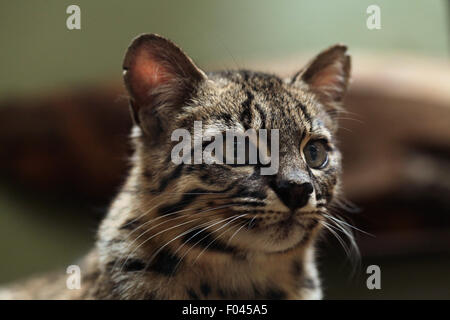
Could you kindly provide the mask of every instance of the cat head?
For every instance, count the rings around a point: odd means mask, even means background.
[[[289,78],[282,78],[269,74],[244,70],[206,73],[199,69],[187,55],[171,41],[154,34],[140,36],[133,41],[126,54],[123,65],[125,84],[130,95],[131,112],[135,123],[137,189],[144,190],[141,195],[144,204],[159,197],[156,215],[183,214],[188,219],[196,216],[198,225],[216,225],[209,230],[219,242],[224,241],[235,247],[273,252],[289,249],[307,241],[312,233],[319,228],[319,223],[339,193],[341,164],[341,156],[336,143],[337,115],[342,111],[342,102],[349,82],[350,60],[344,45],[335,45],[319,54],[302,69]],[[244,163],[223,163],[219,160],[233,149],[216,148],[209,156],[219,158],[208,162],[207,148],[209,143],[223,137],[223,145],[227,146],[227,132],[245,135],[246,130],[255,130],[257,134],[265,130],[267,139],[254,141],[249,137],[243,147],[234,138],[230,145],[244,150]],[[265,145],[271,164],[249,161],[249,150],[258,150]],[[191,137],[186,149],[175,149],[180,142],[180,135],[175,135],[180,129]],[[173,161],[173,155],[186,150],[182,158],[190,161]],[[275,163],[272,174],[263,174],[263,170]],[[200,141],[199,149],[194,149],[195,141]]]

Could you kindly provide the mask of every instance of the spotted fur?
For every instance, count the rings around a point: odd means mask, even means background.
[[[100,226],[96,246],[81,264],[83,277],[81,290],[69,291],[65,287],[65,276],[52,281],[55,293],[50,298],[107,299],[318,299],[322,297],[320,281],[315,264],[315,243],[329,209],[340,193],[341,156],[335,138],[337,119],[348,83],[350,63],[345,46],[336,45],[324,51],[291,78],[285,79],[269,74],[244,70],[204,73],[173,43],[157,35],[143,35],[134,40],[127,53],[124,64],[125,83],[130,94],[130,103],[135,125],[132,135],[135,151],[129,176]],[[275,176],[260,175],[260,165],[194,164],[175,164],[169,160],[174,143],[169,137],[174,129],[183,128],[193,132],[193,121],[202,121],[203,127],[213,130],[280,129],[279,171]],[[308,167],[303,151],[306,144],[313,140],[325,141],[329,160],[324,168],[315,169]],[[310,184],[312,189],[302,206],[292,208],[285,198],[287,190],[278,187],[287,181],[294,184]],[[24,289],[9,290],[10,297],[24,296]],[[28,289],[26,297],[45,297],[37,291],[33,296]],[[291,201],[302,195],[293,193]]]

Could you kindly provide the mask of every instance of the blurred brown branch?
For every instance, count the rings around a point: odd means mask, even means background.
[[[93,202],[109,200],[112,196],[126,171],[127,157],[130,151],[128,140],[131,123],[128,113],[127,100],[121,97],[123,93],[119,86],[73,90],[75,91],[36,98],[20,98],[16,100],[4,101],[0,104],[0,166],[0,175],[15,184],[42,193],[52,193],[56,195],[64,195],[68,198],[77,199],[84,197]]]

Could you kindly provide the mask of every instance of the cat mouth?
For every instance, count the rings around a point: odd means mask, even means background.
[[[293,225],[298,224],[299,224],[296,218],[294,213],[292,212],[291,212],[288,217],[276,223],[279,227],[286,228],[292,227]]]
[[[310,231],[311,227],[317,224],[319,219],[317,213],[313,212],[303,213],[294,213],[292,212],[285,218],[279,221],[273,223],[267,226],[267,229],[275,230],[278,235],[278,237],[286,239],[295,234],[299,232],[302,234],[306,233]]]
[[[286,226],[295,225],[297,224],[302,226],[302,221],[304,221],[318,218],[318,215],[316,211],[301,212],[299,211],[290,211],[287,217],[276,222],[274,222],[274,225]]]
[[[274,229],[279,230],[279,231],[284,233],[289,231],[295,227],[297,227],[301,226],[295,214],[289,213],[289,215],[285,218],[279,220],[266,225],[263,229]]]
[[[296,212],[284,211],[276,220],[266,217],[268,220],[260,219],[253,219],[246,229],[249,237],[254,237],[256,248],[269,252],[276,252],[285,251],[298,246],[304,244],[321,219],[317,213],[318,212]]]
[[[320,217],[316,211],[301,212],[297,211],[279,211],[278,214],[284,214],[285,216],[280,218],[275,221],[271,221],[264,224],[264,219],[254,217],[249,219],[246,229],[249,230],[262,231],[275,230],[279,231],[283,233],[288,233],[295,228],[300,229],[308,229],[308,227],[312,222],[320,220]]]

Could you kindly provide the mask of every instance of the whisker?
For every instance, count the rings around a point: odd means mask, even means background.
[[[225,221],[235,217],[235,215],[232,216],[224,219],[216,223],[210,225],[205,228],[203,228],[188,239],[180,245],[174,253],[175,254],[186,244],[192,239],[202,232],[211,227]],[[178,267],[181,263],[187,254],[199,243],[207,237],[208,236],[205,236],[192,245],[178,260],[178,261],[169,277],[169,283],[171,280],[174,272]]]
[[[372,237],[376,237],[376,236],[372,234],[354,226],[342,220],[338,219],[337,218],[327,214],[323,213],[324,216],[335,221],[337,223],[341,223],[347,226],[360,232],[370,236]]]
[[[177,214],[181,212],[187,212],[185,211],[195,210],[195,208],[186,208],[188,209],[184,209],[172,212],[165,213],[157,217],[143,223],[138,226],[125,236],[124,240],[126,240],[136,231],[156,221],[164,218],[169,216]],[[223,198],[216,198],[214,199],[201,199],[197,200],[197,203],[202,201],[219,200]],[[155,206],[151,209],[149,210],[152,210],[158,206],[159,205]],[[133,221],[137,221],[135,218]],[[161,205],[163,204],[158,204]]]
[[[192,236],[187,240],[180,245],[180,247],[174,252],[177,252],[186,244],[192,239],[199,234],[209,228],[219,223],[215,223],[216,224],[211,225],[206,228],[204,228],[199,231]],[[199,243],[207,237],[209,235],[206,235],[191,246],[190,247],[182,256],[180,259],[179,264],[183,258]],[[233,215],[233,216],[227,218],[219,222],[223,222],[232,218],[236,216],[237,215]]]
[[[196,218],[176,225],[165,229],[153,235],[145,240],[136,247],[130,252],[120,268],[119,273],[122,272],[123,267],[124,267],[132,255],[141,247],[146,243],[155,237],[163,233],[178,227],[194,222],[200,219],[201,218]],[[148,229],[144,232],[147,233]],[[142,233],[141,237],[143,235]],[[133,244],[135,242],[134,240]]]
[[[362,210],[359,207],[350,201],[342,197],[337,197],[334,203],[331,203],[331,206],[335,207],[339,209],[343,209],[344,210],[351,213],[358,213]]]
[[[226,231],[222,233],[210,242],[200,253],[193,262],[192,264],[195,264],[196,262],[200,257],[208,248],[213,243],[222,235],[229,230],[224,230]],[[247,216],[247,214],[243,214],[236,217],[232,220],[228,222],[223,226],[216,230],[214,231],[216,232],[225,227],[229,224],[237,219],[242,217]]]
[[[338,117],[334,119],[339,120],[349,120],[357,122],[363,124],[365,124],[365,122],[359,119],[348,117]]]
[[[159,252],[165,247],[172,242],[185,235],[199,227],[200,226],[196,226],[180,234],[168,242],[155,252],[151,257],[147,265],[147,267],[150,263]],[[221,219],[217,222],[210,224],[212,221],[205,223],[201,226],[205,225],[209,225],[205,228],[201,228],[203,229],[200,231],[204,231],[209,228],[213,226],[233,218],[233,216],[223,219]],[[174,253],[175,254],[181,249],[182,245],[190,241],[188,240],[182,244]],[[174,268],[175,271],[182,259],[182,256]],[[190,238],[190,239],[195,236],[195,235]]]
[[[196,221],[205,217],[203,216],[204,217],[200,217],[188,221],[165,229],[153,235],[145,240],[141,243],[135,248],[134,248],[132,252],[130,252],[122,265],[119,272],[121,272],[124,266],[131,256],[143,245],[149,241],[153,238],[163,233],[173,229]],[[230,205],[227,205],[223,206],[214,208],[210,208],[206,210],[198,212],[198,213],[202,213],[207,211],[211,211],[221,209],[227,207],[231,206]],[[128,248],[133,244],[141,237],[156,226],[153,227],[145,231],[130,244],[127,248]],[[157,225],[157,226],[162,224],[169,221],[165,221]],[[176,219],[177,218],[173,218],[172,221]],[[185,216],[180,216],[183,217]]]
[[[139,219],[151,212],[154,209],[162,204],[160,203],[147,210],[146,211],[135,218],[127,223],[127,225],[135,222]],[[158,195],[158,196],[152,199],[152,202],[156,201],[158,198],[162,196],[163,195]]]
[[[353,130],[347,128],[342,126],[341,124],[339,127],[339,129],[342,129],[348,132],[353,133]]]
[[[209,221],[207,222],[191,228],[175,237],[171,240],[169,241],[165,244],[159,249],[156,252],[150,259],[151,260],[166,246],[172,242],[185,235],[195,230],[200,227],[207,226],[209,226],[201,230],[203,231],[209,228],[210,227],[222,222],[223,222],[231,218],[222,219],[218,218],[217,218],[212,221]],[[181,246],[173,253],[176,254],[181,247]],[[210,224],[215,221],[216,221],[219,220],[217,223]],[[195,235],[190,238],[190,239],[195,236]]]
[[[352,261],[352,265],[355,266],[358,261],[360,261],[360,254],[359,249],[354,239],[352,232],[344,227],[340,225],[337,225],[329,224],[324,221],[322,222],[326,224],[331,228],[341,232],[347,237],[350,242],[351,246],[350,247],[346,246],[347,250],[344,249],[346,252],[348,258]],[[330,229],[328,231],[332,232]],[[340,244],[344,247],[342,243]],[[341,239],[343,242],[342,238]]]
[[[339,114],[344,114],[353,116],[358,117],[362,116],[361,115],[361,114],[353,112],[346,110],[339,110]]]
[[[133,230],[129,233],[126,236],[123,240],[123,241],[127,241],[131,236],[133,233],[142,228],[162,218],[165,218],[172,215],[191,210],[194,210],[194,208],[189,208],[191,209],[180,210],[161,216],[146,222],[140,225]],[[168,222],[183,218],[189,215],[186,214],[184,215],[176,216],[176,217],[166,220],[153,226],[149,228],[144,231],[130,243],[128,243],[125,249],[125,252],[127,252],[129,248],[145,234],[157,227]],[[117,259],[117,260],[112,269],[112,270],[116,269],[120,260],[121,259]]]
[[[331,225],[327,223],[324,221],[320,221],[320,222],[326,229],[332,233],[339,242],[344,250],[346,254],[347,257],[350,257],[350,252],[347,246],[340,236],[332,229]]]
[[[233,233],[233,234],[227,242],[227,246],[228,245],[230,244],[232,239],[237,235],[239,231],[243,229],[248,223],[248,225],[253,221],[254,217],[249,223],[245,222],[242,225],[238,230],[237,228],[237,231]]]

